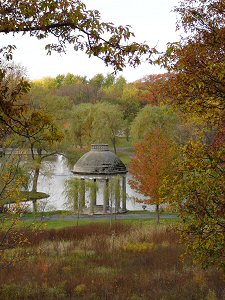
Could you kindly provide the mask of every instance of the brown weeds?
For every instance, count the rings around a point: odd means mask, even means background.
[[[190,261],[183,264],[179,258],[182,252],[182,248],[178,243],[178,235],[172,230],[167,227],[137,226],[125,225],[121,223],[115,223],[111,227],[105,224],[99,224],[69,228],[61,230],[44,230],[34,235],[27,232],[31,244],[23,249],[31,252],[27,260],[8,270],[0,270],[0,299],[73,299],[96,300],[100,299],[109,300],[120,300],[127,299],[133,300],[144,299],[148,300],[177,299],[223,299],[224,283],[222,274],[215,270],[204,271],[193,267]],[[21,251],[20,248],[13,251]]]

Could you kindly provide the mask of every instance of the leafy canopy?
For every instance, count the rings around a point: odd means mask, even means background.
[[[49,55],[52,51],[65,52],[68,45],[72,45],[75,51],[79,50],[83,51],[89,56],[96,56],[103,60],[106,65],[111,65],[116,70],[122,70],[126,63],[132,66],[137,66],[141,61],[140,57],[145,54],[148,61],[155,49],[150,49],[148,45],[144,44],[140,44],[135,42],[127,43],[134,35],[130,30],[130,26],[116,26],[110,22],[105,22],[101,21],[101,17],[99,11],[95,10],[88,10],[83,2],[79,0],[50,0],[46,1],[34,0],[3,0],[0,4],[0,33],[13,33],[14,35],[18,33],[28,34],[39,39],[45,39],[52,36],[55,40],[51,43],[47,43],[45,47]],[[8,51],[8,57],[11,57],[10,51],[14,50],[12,45],[0,51]]]
[[[224,214],[225,210],[224,193],[225,180],[224,176],[225,154],[224,139],[225,79],[225,2],[220,0],[183,0],[175,10],[180,14],[180,21],[177,26],[184,29],[185,35],[179,43],[173,43],[169,45],[167,51],[162,59],[172,76],[167,85],[167,91],[171,94],[172,103],[179,109],[187,114],[198,117],[204,125],[198,139],[190,141],[181,150],[181,154],[177,162],[178,168],[177,175],[165,183],[163,191],[165,197],[176,204],[183,222],[180,227],[183,241],[186,246],[186,253],[192,253],[196,262],[205,267],[213,264],[220,268],[224,268],[225,231]],[[211,138],[207,138],[210,134]]]
[[[172,140],[160,129],[156,128],[152,131],[153,132],[149,131],[144,138],[141,143],[136,144],[135,149],[135,156],[131,162],[129,171],[133,177],[129,182],[134,189],[138,192],[142,194],[148,198],[140,202],[143,202],[153,204],[159,204],[162,200],[159,193],[159,190],[164,179],[168,176],[173,175],[174,171],[172,162],[175,156],[175,146]]]

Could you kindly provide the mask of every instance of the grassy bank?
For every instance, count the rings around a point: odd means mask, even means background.
[[[155,225],[156,223],[155,219],[148,219],[150,218],[142,219],[130,219],[122,220],[118,221],[114,219],[110,220],[111,219],[104,219],[88,220],[84,220],[80,219],[77,223],[77,220],[65,220],[63,217],[57,220],[47,220],[45,219],[41,221],[26,220],[21,223],[20,224],[20,228],[23,227],[27,227],[31,225],[31,224],[35,222],[36,226],[41,228],[48,229],[61,229],[69,227],[78,226],[76,225],[80,226],[99,224],[104,224],[109,225],[112,223],[118,222],[126,224],[135,225],[143,225],[141,224],[150,225]],[[170,219],[165,218],[162,218],[159,226],[164,225],[171,225],[176,223],[180,220],[177,218]]]
[[[82,225],[94,224],[98,223],[103,224],[110,224],[118,221],[118,215],[110,215],[100,216],[105,219],[92,218],[91,216],[89,220],[80,218],[78,221],[77,219],[71,220],[66,219],[69,216],[73,216],[78,217],[73,211],[56,211],[54,212],[32,213],[23,214],[25,219],[19,223],[19,227],[27,227],[34,223],[39,227],[50,229],[59,229],[73,226]],[[121,220],[119,221],[126,224],[135,224],[139,225],[142,224],[151,225],[155,225],[156,221],[156,217],[155,212],[143,211],[130,211],[123,215],[125,216],[128,214],[136,214],[137,218],[134,219],[133,218]],[[174,216],[173,218],[165,218],[162,213],[160,220],[161,225],[171,225],[179,222],[179,218]],[[140,214],[143,214],[147,217],[143,218],[138,218],[139,213]],[[57,215],[57,219],[50,219],[54,216],[55,218]],[[25,218],[29,218],[28,220]],[[167,214],[170,215],[170,213]]]
[[[105,223],[101,224],[97,223],[58,230],[42,230],[34,233],[29,230],[25,232],[29,242],[26,246],[6,251],[4,255],[18,258],[23,257],[22,261],[15,264],[14,268],[2,269],[0,273],[0,299],[73,299],[94,300],[107,299],[119,300],[123,299],[134,300],[144,299],[148,300],[197,299],[223,299],[224,286],[223,275],[214,269],[203,271],[193,266],[189,257],[183,264],[179,258],[183,250],[178,241],[179,237],[175,231],[167,226],[157,226],[151,225],[147,222],[127,224],[115,221],[111,226]]]

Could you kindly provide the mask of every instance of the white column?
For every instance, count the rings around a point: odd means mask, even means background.
[[[90,212],[93,213],[94,213],[94,209],[96,205],[97,193],[96,179],[94,179],[93,182],[94,183],[92,187],[90,188],[92,189],[91,192],[90,207]]]
[[[80,207],[81,209],[84,208],[86,203],[85,202],[85,179],[82,178],[80,182],[80,186],[81,184],[80,189]]]
[[[126,207],[126,176],[125,174],[122,178],[122,212],[125,212],[127,210]]]
[[[106,213],[107,211],[107,209],[109,205],[109,179],[105,179],[104,184],[104,192],[103,190],[104,194],[103,207],[103,212]]]

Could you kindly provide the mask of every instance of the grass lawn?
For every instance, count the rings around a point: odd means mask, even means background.
[[[129,165],[132,159],[131,154],[126,152],[117,152],[118,157],[119,157],[124,164],[128,167],[129,167]]]
[[[145,224],[154,225],[157,221],[153,218],[148,218],[148,213],[155,216],[155,213],[151,212],[146,213],[146,218],[142,219],[132,219],[118,220],[114,214],[111,218],[109,214],[105,219],[85,220],[81,219],[77,220],[67,220],[64,218],[72,212],[60,211],[60,213],[56,212],[55,214],[52,212],[48,213],[48,212],[41,214],[42,213],[32,214],[26,214],[25,216],[30,218],[34,218],[33,220],[24,220],[18,224],[21,227],[27,227],[34,223],[36,225],[46,229],[60,229],[79,225],[98,224],[110,224],[116,222],[121,222],[127,224]],[[175,217],[176,218],[166,218],[160,217],[160,225],[171,224],[171,225],[179,222],[179,218]],[[56,214],[58,215],[58,220],[48,220],[48,216],[50,217]],[[44,216],[43,220],[38,220],[42,215]],[[136,214],[143,212],[136,211]],[[35,219],[37,216],[37,221]],[[133,211],[129,213],[133,213]]]

